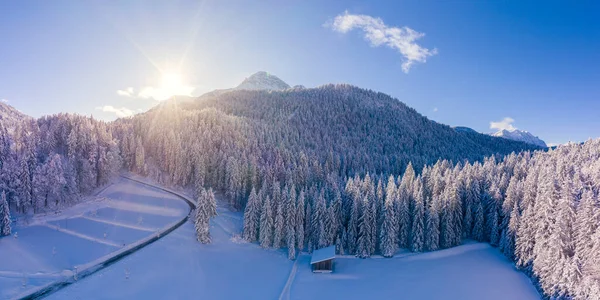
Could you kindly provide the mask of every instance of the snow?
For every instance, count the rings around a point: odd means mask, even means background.
[[[291,289],[291,299],[395,299],[401,295],[403,299],[488,299],[540,299],[539,294],[525,275],[515,270],[509,261],[496,249],[486,244],[479,243],[459,246],[454,248],[434,252],[387,259],[336,258],[332,274],[313,274],[309,265],[310,257],[306,255],[300,257],[298,273]]]
[[[545,148],[547,147],[546,143],[542,140],[530,133],[526,131],[518,130],[519,129],[509,130],[503,129],[490,135],[497,137],[500,137],[512,140],[519,141],[539,146]]]
[[[217,210],[219,215],[210,221],[212,244],[204,245],[195,240],[194,225],[189,221],[162,239],[87,278],[50,295],[48,299],[192,299],[385,299],[390,298],[425,299],[541,299],[528,278],[514,267],[497,249],[483,243],[470,243],[450,249],[420,254],[402,252],[394,258],[366,259],[345,256],[336,258],[333,274],[313,274],[309,263],[312,255],[304,253],[295,261],[287,260],[286,250],[264,250],[256,244],[238,242],[242,226],[242,213],[230,211],[220,199]]]
[[[134,254],[87,278],[50,295],[47,299],[229,299],[277,299],[287,280],[294,262],[288,260],[285,252],[280,250],[265,250],[254,244],[232,242],[230,232],[239,232],[241,227],[241,214],[224,211],[224,206],[218,206],[219,216],[211,220],[212,244],[203,245],[195,240],[195,231],[192,223],[188,222],[167,236]],[[125,270],[129,270],[130,274],[129,280],[125,278]]]
[[[335,258],[335,246],[332,246],[324,248],[315,250],[312,255],[311,262],[309,263],[313,264],[316,263],[333,258]]]
[[[20,222],[13,230],[18,233],[18,239],[11,236],[0,238],[0,299],[23,296],[55,281],[71,278],[75,267],[80,271],[93,268],[114,255],[127,250],[163,232],[164,228],[168,228],[183,219],[189,211],[189,207],[185,202],[171,194],[130,181],[122,179],[101,192],[97,199],[79,204],[58,214],[39,215],[30,220]]]
[[[239,85],[234,89],[241,90],[284,90],[290,88],[290,86],[276,76],[263,71],[261,71],[254,74],[247,78]]]

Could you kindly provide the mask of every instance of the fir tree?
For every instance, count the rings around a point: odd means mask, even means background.
[[[258,237],[258,233],[260,218],[260,205],[258,197],[255,188],[252,188],[244,213],[244,225],[243,236],[246,241],[251,242],[256,242]]]
[[[285,226],[284,221],[284,213],[283,209],[284,203],[280,201],[280,202],[275,204],[276,206],[276,210],[274,230],[273,244],[273,248],[277,249],[281,248],[284,235]]]
[[[415,252],[419,252],[423,251],[424,247],[424,229],[425,213],[424,208],[423,189],[420,178],[415,181],[414,194],[414,207],[412,216],[413,216],[411,229],[410,240],[410,247],[411,251]]]
[[[263,202],[263,207],[261,212],[260,221],[259,240],[261,247],[266,248],[270,248],[273,244],[273,229],[274,223],[272,214],[271,201],[269,196],[267,196],[264,203]]]
[[[395,253],[397,249],[397,222],[397,218],[395,213],[396,187],[394,177],[390,175],[386,189],[386,194],[385,205],[383,211],[383,221],[381,229],[380,246],[380,251],[384,257],[392,257]]]
[[[3,236],[7,236],[11,234],[11,220],[9,207],[8,203],[6,199],[6,194],[3,190],[0,197],[0,235]]]
[[[426,217],[425,249],[429,251],[434,251],[439,249],[440,226],[439,215],[439,211],[438,207],[439,200],[434,198],[431,203],[427,212]]]
[[[303,189],[299,194],[297,202],[298,202],[296,210],[296,231],[297,247],[301,252],[304,248],[305,242],[305,237],[304,233],[305,227],[305,194]]]
[[[296,206],[295,187],[292,185],[290,189],[288,204],[286,210],[288,212],[287,216],[286,227],[286,239],[288,251],[288,259],[292,260],[296,259],[296,248],[297,244],[296,237],[297,219],[296,212]]]

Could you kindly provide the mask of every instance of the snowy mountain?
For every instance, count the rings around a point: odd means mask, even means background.
[[[516,129],[511,131],[504,129],[490,135],[497,137],[500,137],[512,140],[519,141],[538,146],[546,148],[547,146],[545,142],[537,137],[526,131]]]
[[[260,71],[247,78],[239,85],[234,89],[239,90],[285,90],[291,87],[286,83],[276,76],[263,71]]]

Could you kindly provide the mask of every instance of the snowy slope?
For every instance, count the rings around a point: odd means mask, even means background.
[[[17,238],[10,236],[0,238],[0,299],[8,299],[21,295],[26,295],[52,282],[65,280],[72,277],[75,265],[81,271],[121,251],[127,251],[129,247],[154,236],[187,215],[189,208],[185,202],[174,196],[159,190],[128,181],[122,180],[104,190],[97,201],[89,201],[83,202],[60,213],[36,216],[29,224],[20,224],[13,228],[13,232],[18,234]],[[8,260],[2,258],[21,258]]]
[[[490,135],[497,137],[500,137],[512,140],[524,142],[530,144],[536,145],[542,147],[547,147],[546,143],[542,140],[528,132],[516,129],[514,130],[508,130],[504,129]]]
[[[290,88],[290,86],[276,76],[263,71],[260,71],[247,78],[240,84],[234,89],[239,90],[284,90]]]
[[[24,120],[31,119],[31,118],[13,107],[1,101],[0,102],[0,123],[7,129],[9,133],[13,133],[15,128],[18,123]]]

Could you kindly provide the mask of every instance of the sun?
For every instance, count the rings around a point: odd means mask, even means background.
[[[183,76],[181,74],[175,73],[163,73],[161,79],[161,88],[169,90],[177,90],[184,86],[183,80]]]

